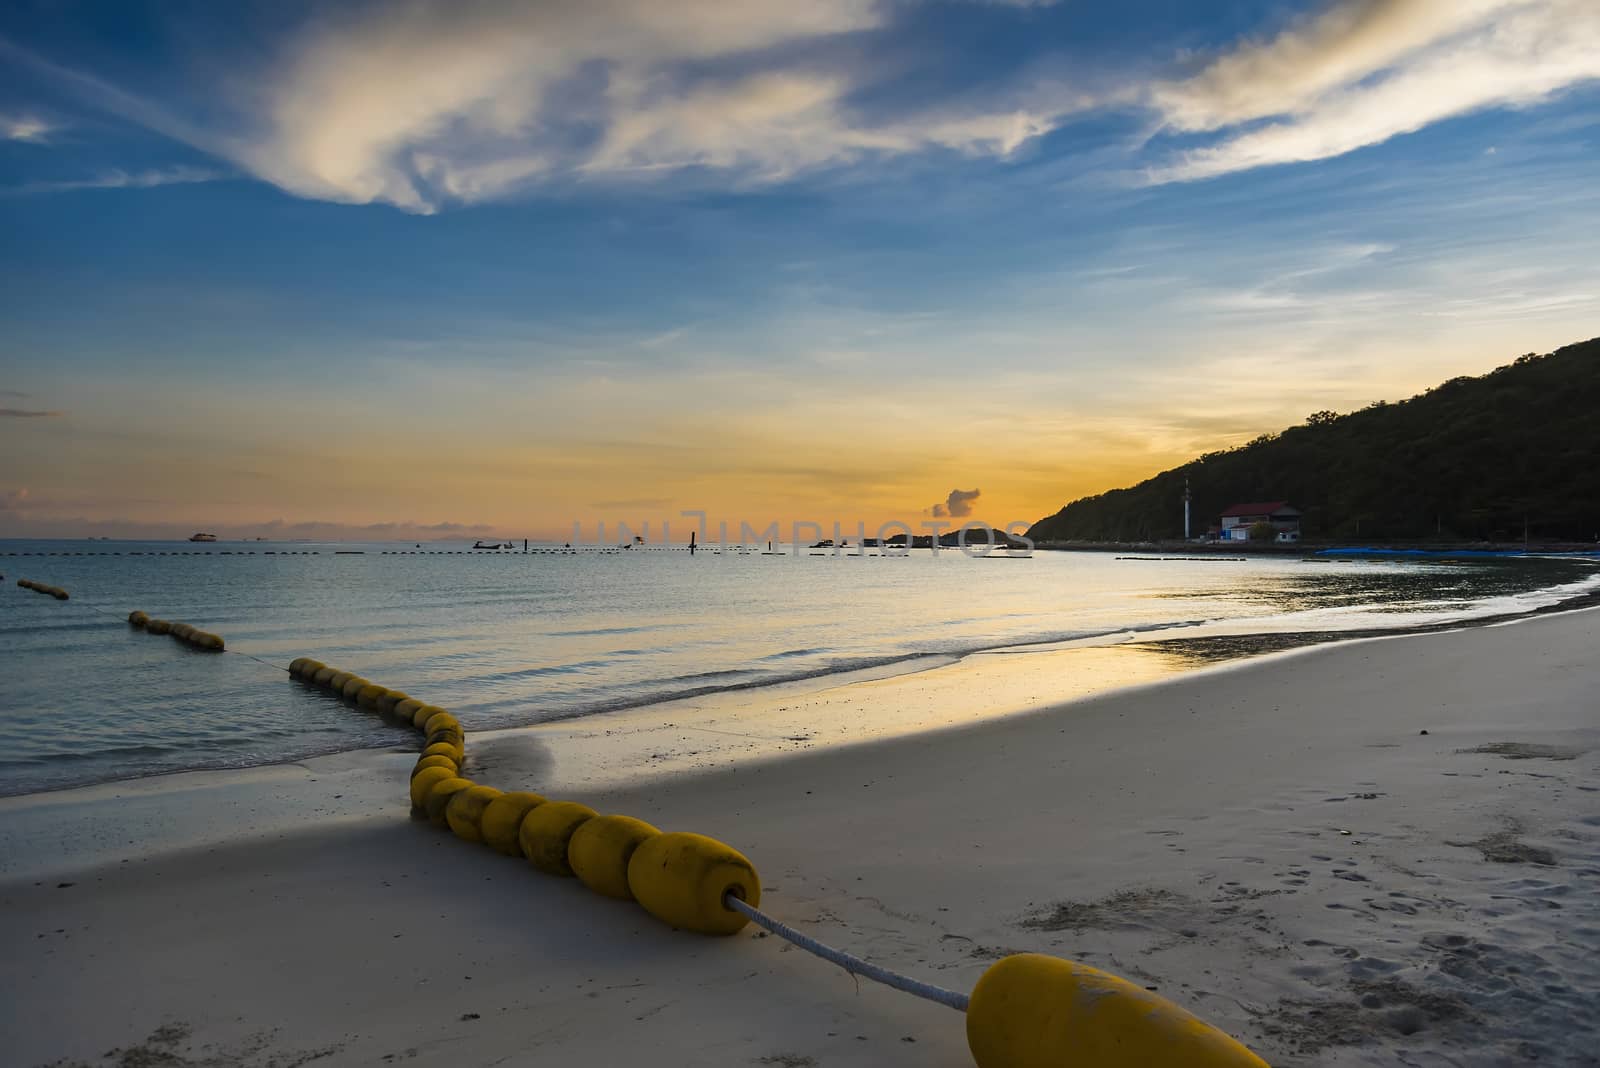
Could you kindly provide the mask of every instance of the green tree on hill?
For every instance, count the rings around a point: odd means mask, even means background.
[[[1525,529],[1535,539],[1592,540],[1600,533],[1600,338],[1538,356],[1530,354],[1483,376],[1456,378],[1416,397],[1393,403],[1379,402],[1350,414],[1315,413],[1303,424],[1259,437],[1239,448],[1211,453],[1133,486],[1074,501],[1032,527],[1027,535],[1037,542],[1080,540],[1117,541],[1181,537],[1185,482],[1193,493],[1193,514],[1200,528],[1230,505],[1243,501],[1287,500],[1304,511],[1302,526],[1306,537],[1345,540],[1400,540],[1413,539],[1522,540]]]

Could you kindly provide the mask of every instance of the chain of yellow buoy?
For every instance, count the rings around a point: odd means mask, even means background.
[[[69,600],[69,593],[63,588],[38,582],[28,579],[17,579],[17,586],[51,596],[58,600]]]
[[[216,634],[198,629],[187,623],[172,623],[166,620],[152,617],[142,611],[135,610],[127,618],[128,623],[149,633],[158,635],[165,634],[203,650],[221,652],[226,651],[224,640]]]
[[[423,748],[410,776],[409,797],[413,817],[448,829],[457,837],[527,861],[546,874],[574,877],[598,894],[637,902],[650,914],[676,928],[712,935],[731,935],[753,922],[849,972],[966,1012],[968,1045],[979,1068],[1062,1068],[1071,1064],[1104,1068],[1266,1068],[1265,1062],[1225,1033],[1148,990],[1086,965],[1039,954],[1008,955],[985,971],[970,996],[923,983],[820,943],[759,911],[761,879],[749,860],[730,846],[699,834],[662,831],[643,821],[622,815],[602,815],[585,805],[525,792],[506,792],[465,778],[465,736],[458,719],[446,710],[303,656],[289,665],[290,675],[423,732]]]

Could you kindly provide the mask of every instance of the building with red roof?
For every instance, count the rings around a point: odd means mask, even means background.
[[[1228,541],[1248,541],[1251,527],[1259,523],[1270,523],[1277,531],[1276,540],[1280,542],[1299,541],[1302,512],[1285,501],[1237,503],[1221,513],[1221,538]]]

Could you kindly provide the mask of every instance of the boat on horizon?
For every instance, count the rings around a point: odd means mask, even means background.
[[[218,537],[214,534],[209,533],[197,532],[189,537],[188,541],[193,542],[214,542],[218,541]]]

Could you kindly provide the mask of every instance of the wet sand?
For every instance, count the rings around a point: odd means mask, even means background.
[[[999,954],[1030,949],[1079,958],[1147,984],[1222,1025],[1279,1065],[1596,1064],[1600,1021],[1600,612],[1582,611],[1499,626],[1305,649],[1167,678],[1144,653],[1099,650],[1106,678],[1143,684],[1061,704],[1058,653],[977,657],[933,671],[771,696],[775,707],[684,708],[672,727],[643,716],[469,737],[476,778],[503,788],[535,788],[731,842],[762,870],[767,910],[837,945],[948,987],[966,989]],[[187,775],[0,801],[1,1013],[9,1063],[208,1065],[590,1063],[957,1066],[969,1063],[958,1014],[861,982],[752,930],[722,941],[671,932],[637,910],[408,821],[402,794],[409,753],[363,752],[246,773]],[[849,723],[899,723],[874,735]]]

